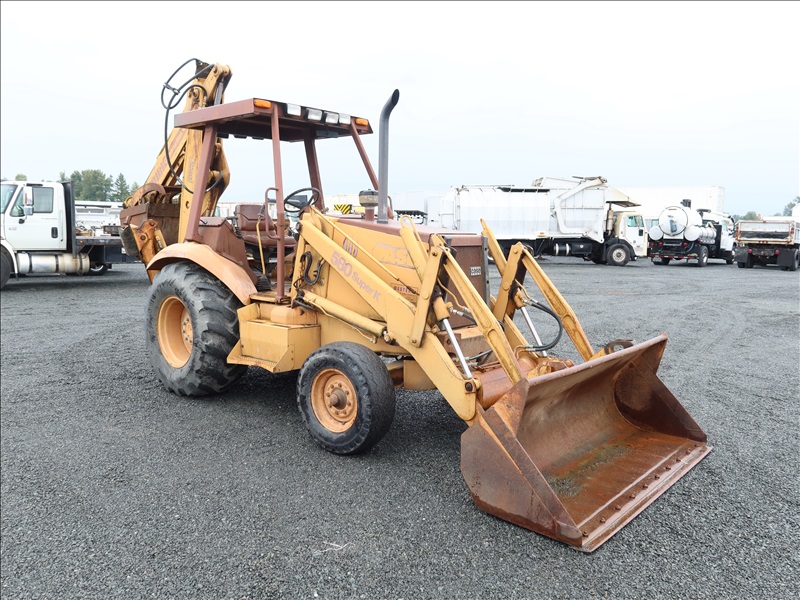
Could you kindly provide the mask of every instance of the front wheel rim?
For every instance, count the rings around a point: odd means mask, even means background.
[[[189,312],[185,304],[177,296],[170,296],[164,300],[159,308],[157,324],[157,330],[158,342],[165,360],[174,368],[180,368],[188,362],[193,346],[193,331]]]
[[[355,422],[358,412],[358,405],[356,391],[349,379],[345,374],[336,369],[329,368],[322,371],[316,376],[312,384],[311,393],[311,403],[314,414],[321,425],[329,431],[336,433],[346,432]]]

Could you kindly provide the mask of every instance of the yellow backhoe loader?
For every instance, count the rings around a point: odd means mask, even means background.
[[[379,177],[374,173],[360,137],[373,131],[367,118],[257,97],[225,104],[221,92],[232,74],[227,66],[196,62],[192,99],[174,119],[177,140],[196,140],[183,162],[168,169],[179,183],[180,199],[155,178],[134,194],[122,216],[128,253],[144,258],[151,281],[146,320],[147,341],[152,365],[166,388],[179,395],[218,394],[231,387],[249,365],[275,373],[296,372],[298,410],[310,434],[323,449],[340,454],[361,453],[379,442],[389,429],[395,414],[395,389],[438,390],[468,427],[462,435],[461,470],[476,505],[486,512],[587,552],[593,551],[675,483],[711,451],[704,433],[656,374],[667,340],[663,335],[642,343],[615,339],[599,350],[593,348],[570,307],[522,243],[504,254],[486,223],[481,235],[417,226],[408,217],[394,218],[388,194],[388,124],[400,92],[395,91],[380,113]],[[263,206],[239,210],[233,220],[211,216],[228,173],[220,145],[230,137],[270,140],[274,171],[265,174]],[[348,215],[326,210],[315,145],[333,138],[351,138],[365,169],[365,190],[358,195],[363,211]],[[296,142],[304,144],[309,180],[304,188],[285,194],[281,147]],[[564,331],[572,339],[582,362],[558,358],[550,354]],[[541,313],[559,326],[554,340],[542,342],[531,317]],[[499,290],[489,290],[490,256],[500,276]]]

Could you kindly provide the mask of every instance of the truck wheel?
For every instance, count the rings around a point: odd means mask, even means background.
[[[796,271],[800,265],[800,250],[795,250],[794,252],[793,259],[790,266],[788,268],[789,271]]]
[[[745,268],[750,269],[754,268],[754,260],[752,256],[753,255],[748,254],[745,264]]]
[[[3,289],[7,283],[10,277],[12,268],[10,260],[8,256],[4,250],[3,252],[0,252],[0,289]]]
[[[615,244],[610,247],[607,253],[607,263],[614,266],[624,266],[630,261],[630,253],[627,247],[623,244]]]
[[[697,264],[698,267],[703,267],[707,265],[709,252],[707,246],[701,246],[698,253]]]
[[[94,264],[89,268],[88,274],[94,276],[99,276],[103,275],[107,272],[109,268],[108,264],[97,263],[99,264]]]
[[[322,447],[335,454],[353,454],[365,451],[375,445],[388,431],[395,415],[395,391],[390,375],[383,361],[370,349],[352,342],[335,342],[322,347],[311,354],[300,369],[297,387],[297,403],[304,422],[313,439]]]
[[[746,264],[745,262],[737,262],[738,269],[739,268],[745,268]]]
[[[669,264],[671,260],[670,258],[661,258],[657,260],[654,258],[652,262],[653,262],[653,264],[665,265],[665,266]]]
[[[169,391],[184,396],[203,396],[222,392],[238,379],[246,370],[246,366],[227,363],[227,356],[238,341],[239,328],[237,310],[242,306],[238,299],[215,277],[193,263],[179,262],[170,264],[157,274],[151,285],[147,308],[146,339],[151,362],[160,380]]]

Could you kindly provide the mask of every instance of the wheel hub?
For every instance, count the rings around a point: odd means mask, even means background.
[[[158,342],[164,359],[174,368],[180,368],[188,362],[193,346],[193,329],[189,312],[184,303],[177,296],[172,296],[165,299],[159,308],[157,326]]]
[[[333,432],[342,432],[347,430],[355,421],[358,411],[358,406],[355,389],[349,379],[341,372],[336,369],[325,369],[318,374],[313,383],[311,393],[312,407],[316,417],[322,426]]]

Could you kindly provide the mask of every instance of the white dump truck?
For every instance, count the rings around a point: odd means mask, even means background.
[[[724,260],[728,264],[734,264],[734,223],[731,215],[704,209],[691,209],[691,200],[686,199],[679,205],[668,207],[661,212],[657,222],[649,229],[649,239],[648,254],[654,264],[667,265],[673,260],[695,260],[697,266],[704,267],[710,258]]]
[[[12,275],[18,277],[33,274],[55,274],[102,275],[115,263],[132,262],[125,253],[119,233],[119,206],[74,201],[71,182],[2,181],[0,203],[0,288],[4,288]]]
[[[778,265],[783,270],[796,271],[800,265],[800,204],[794,208],[792,216],[783,216],[765,217],[755,220],[741,220],[736,223],[736,242],[735,259],[739,268],[751,268],[756,265]]]
[[[529,246],[535,255],[574,256],[599,264],[623,266],[632,260],[648,256],[644,222],[635,202],[609,185],[604,177],[539,177],[529,186],[499,185],[467,185],[450,188],[443,196],[427,196],[424,213],[427,224],[465,232],[480,233],[482,229],[481,219],[489,215],[497,239],[504,253],[518,241]],[[400,215],[408,212],[396,201],[395,208]]]

